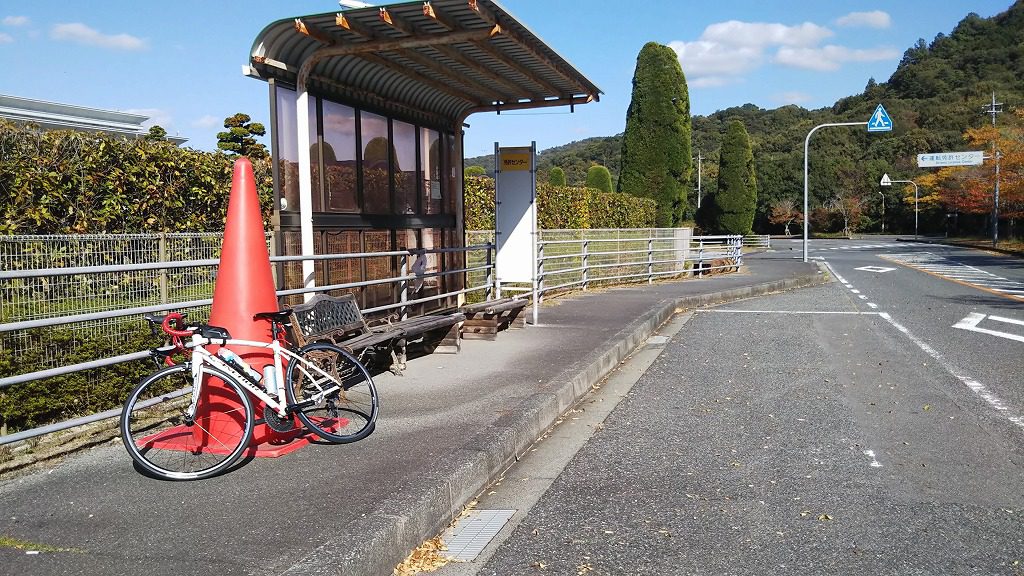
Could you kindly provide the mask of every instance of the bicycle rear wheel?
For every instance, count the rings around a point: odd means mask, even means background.
[[[296,406],[296,414],[309,430],[325,440],[336,443],[350,443],[364,438],[373,432],[378,411],[378,396],[372,379],[366,368],[353,356],[339,347],[325,343],[312,343],[297,351],[297,358],[291,358],[288,364],[286,394],[290,405]]]
[[[211,366],[202,367],[203,391],[207,396],[200,398],[194,416],[188,413],[194,394],[191,365],[186,363],[165,368],[147,377],[133,390],[123,408],[120,423],[122,439],[129,454],[140,467],[152,475],[169,480],[194,480],[206,478],[225,471],[240,457],[249,444],[253,431],[253,407],[247,395],[233,377]],[[211,378],[219,379],[224,385],[210,387],[206,381]]]

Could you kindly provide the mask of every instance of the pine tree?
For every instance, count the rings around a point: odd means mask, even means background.
[[[251,117],[243,113],[237,113],[225,119],[223,126],[229,130],[217,134],[218,142],[217,147],[229,153],[245,156],[254,159],[260,159],[269,156],[266,147],[262,144],[257,142],[254,136],[263,136],[266,132],[264,126],[260,123],[251,121]]]
[[[605,166],[599,165],[593,165],[588,170],[586,180],[586,187],[595,189],[609,193],[613,191],[611,173]]]
[[[551,185],[556,186],[567,186],[565,172],[559,167],[555,166],[550,171],[548,180]]]
[[[734,120],[729,123],[721,148],[719,167],[718,188],[712,199],[711,227],[718,233],[733,234],[749,234],[752,227],[757,197],[757,185],[751,144],[746,130],[742,122]]]
[[[690,107],[686,82],[676,52],[670,48],[650,41],[640,50],[633,79],[632,99],[627,113],[625,130],[622,142],[622,166],[617,190],[636,196],[654,198],[657,203],[657,226],[662,227],[675,226],[692,214],[686,198],[692,169]]]

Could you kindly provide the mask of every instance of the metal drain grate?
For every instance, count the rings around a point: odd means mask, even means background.
[[[466,562],[474,560],[497,534],[505,524],[514,514],[517,510],[472,510],[444,533],[443,539],[447,547],[445,555],[453,559]]]

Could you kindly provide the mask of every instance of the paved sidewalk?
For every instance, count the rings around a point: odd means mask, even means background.
[[[0,482],[0,563],[9,574],[308,574],[385,575],[417,545],[440,532],[461,509],[522,454],[547,427],[679,309],[754,296],[825,281],[817,266],[793,259],[789,253],[746,256],[743,273],[580,293],[545,303],[539,311],[539,325],[501,333],[496,342],[466,341],[459,355],[436,354],[411,361],[403,378],[385,374],[376,378],[383,408],[374,434],[364,441],[344,446],[314,445],[282,458],[250,460],[222,477],[191,483],[162,482],[138,475],[120,444],[96,448],[41,472]],[[5,546],[4,537],[26,542],[40,554]]]

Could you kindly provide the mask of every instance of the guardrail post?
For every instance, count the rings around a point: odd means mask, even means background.
[[[159,274],[158,280],[160,293],[160,303],[166,305],[169,301],[167,268],[161,268]],[[167,235],[164,231],[159,234],[158,249],[158,257],[160,263],[167,263]]]
[[[654,249],[653,230],[648,239],[647,265],[648,273],[648,284],[652,284],[653,280],[653,247]]]
[[[584,239],[582,245],[582,286],[584,291],[587,291],[589,278],[589,240]]]
[[[492,256],[492,250],[496,246],[488,241],[486,248],[486,283],[485,300],[500,299],[500,286],[497,282],[494,266],[494,259]]]
[[[699,240],[698,253],[698,257],[697,276],[703,276],[703,262],[704,242],[703,237]]]
[[[406,303],[408,300],[408,291],[409,283],[407,277],[409,273],[409,261],[408,263],[409,253],[400,256],[400,277],[402,278],[400,282],[400,303],[403,305],[399,308],[400,312],[400,319],[404,321],[408,318],[408,310]]]
[[[542,296],[544,276],[544,244],[538,241],[537,246],[536,278],[534,282],[533,305],[533,323],[536,327],[538,320],[539,307]]]

